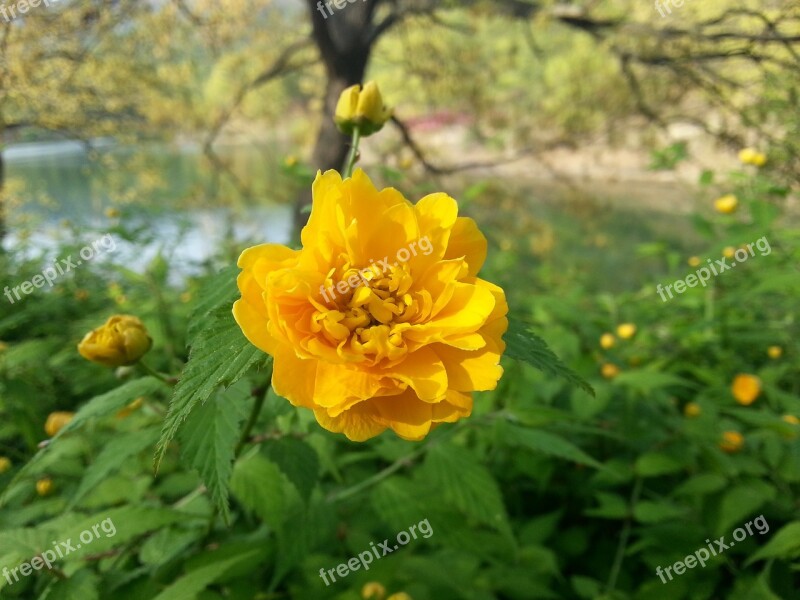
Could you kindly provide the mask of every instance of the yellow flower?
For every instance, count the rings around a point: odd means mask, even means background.
[[[761,393],[761,382],[759,378],[755,376],[747,374],[739,374],[734,379],[731,389],[734,397],[738,403],[746,406],[752,404]]]
[[[629,323],[622,323],[617,328],[617,335],[622,339],[628,339],[632,338],[635,334],[637,330],[635,324]]]
[[[768,347],[767,352],[768,356],[772,359],[777,359],[781,357],[783,353],[782,347],[773,345],[773,346]]]
[[[297,157],[293,155],[290,155],[285,158],[284,163],[285,167],[291,167],[295,166],[298,162],[298,161]]]
[[[609,349],[613,347],[616,343],[616,339],[614,335],[608,332],[601,335],[600,340],[600,346],[604,349]]]
[[[412,168],[414,164],[414,159],[409,156],[404,156],[399,162],[399,167],[404,170],[408,170]]]
[[[379,89],[376,83],[372,81],[364,85],[363,89],[357,84],[346,89],[341,94],[337,104],[334,118],[340,130],[349,135],[358,127],[362,136],[367,136],[379,131],[392,115],[392,110],[385,106]]]
[[[36,482],[36,491],[39,496],[46,496],[52,493],[53,489],[53,481],[49,478],[42,478]]]
[[[736,251],[736,247],[728,246],[724,248],[723,249],[722,253],[725,258],[733,258]]]
[[[738,200],[736,196],[732,194],[728,194],[715,200],[714,205],[717,212],[724,214],[731,214],[738,208]]]
[[[800,425],[800,419],[793,415],[787,415],[789,414],[782,416],[781,419],[785,422],[794,425]]]
[[[748,147],[741,150],[738,156],[741,163],[760,167],[767,163],[767,157],[753,148]]]
[[[368,582],[363,587],[361,591],[362,600],[383,600],[386,594],[386,590],[384,586],[377,582]]]
[[[84,289],[79,289],[74,292],[74,296],[76,300],[80,301],[84,301],[89,298],[90,295],[88,291]]]
[[[122,419],[127,418],[131,414],[137,410],[143,405],[144,401],[144,397],[139,397],[133,401],[125,407],[119,410],[116,415],[116,419]]]
[[[684,415],[688,418],[693,418],[698,416],[701,414],[701,410],[700,405],[694,402],[690,402],[685,405],[684,410]]]
[[[6,343],[2,341],[0,341],[0,353],[1,353],[8,349],[9,345]]]
[[[335,170],[316,175],[311,216],[301,235],[301,251],[270,243],[250,248],[240,255],[238,285],[243,297],[234,304],[233,315],[250,342],[274,357],[273,387],[294,405],[312,410],[321,427],[361,442],[391,428],[402,439],[421,440],[436,424],[456,421],[472,413],[472,391],[493,390],[503,371],[498,362],[506,347],[501,337],[508,327],[504,290],[476,276],[486,257],[487,242],[472,219],[458,216],[458,204],[443,192],[426,196],[414,206],[393,188],[378,191],[361,169],[343,181]]]
[[[601,366],[601,373],[604,378],[608,379],[612,379],[616,377],[620,373],[620,369],[616,365],[612,363],[606,363]]]
[[[10,459],[6,457],[0,457],[0,474],[7,472],[12,467],[12,463]]]
[[[722,439],[719,444],[719,447],[724,451],[730,453],[737,452],[743,446],[744,438],[741,433],[734,431],[727,431],[723,433]]]
[[[44,428],[45,432],[51,437],[55,436],[59,431],[71,421],[74,416],[74,412],[54,412],[48,415]]]
[[[151,348],[152,341],[144,325],[137,317],[126,315],[116,315],[109,318],[104,325],[86,334],[78,346],[79,353],[88,360],[110,367],[133,365]]]
[[[105,214],[107,218],[111,219],[116,218],[120,216],[120,211],[116,208],[110,207],[105,209]]]
[[[701,260],[700,258],[696,256],[691,256],[687,261],[688,265],[692,267],[696,267],[700,265],[701,264]]]
[[[393,594],[386,599],[388,600],[413,600],[411,596],[408,594],[404,592],[400,592]]]

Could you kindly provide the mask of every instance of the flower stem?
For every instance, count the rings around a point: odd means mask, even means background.
[[[351,145],[351,148],[345,163],[343,178],[351,177],[353,170],[358,159],[358,151],[361,137],[361,133],[359,127],[354,128]]]
[[[167,385],[173,387],[176,381],[172,381],[163,374],[159,373],[142,361],[140,360],[137,364],[141,370],[145,372],[145,373],[158,379]]]

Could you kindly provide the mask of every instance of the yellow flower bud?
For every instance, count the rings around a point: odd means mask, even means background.
[[[152,340],[142,322],[137,317],[126,315],[114,315],[104,325],[86,334],[78,346],[79,353],[86,359],[103,365],[112,367],[133,365],[152,347]]]
[[[0,341],[0,353],[1,353],[8,349],[8,347],[9,347],[7,343]]]
[[[744,164],[755,165],[753,166],[762,167],[767,161],[767,157],[753,148],[745,148],[740,151],[738,156],[740,161]]]
[[[787,415],[789,414],[782,416],[781,419],[785,422],[794,425],[800,425],[800,419],[793,415]]]
[[[741,449],[744,443],[744,438],[741,433],[734,431],[727,431],[723,433],[722,441],[720,441],[719,446],[724,452],[733,453]]]
[[[386,590],[384,586],[378,582],[368,582],[363,587],[361,591],[362,600],[384,600],[386,594]]]
[[[629,323],[622,323],[617,328],[617,335],[622,339],[628,339],[632,338],[635,334],[637,329],[635,324]]]
[[[609,349],[613,347],[616,343],[616,339],[614,335],[610,333],[603,333],[600,338],[600,346],[604,349]]]
[[[701,260],[698,256],[693,256],[689,258],[687,262],[689,266],[693,267],[697,267],[701,264]]]
[[[777,359],[781,357],[783,353],[783,349],[779,346],[772,345],[767,350],[768,356],[772,359]]]
[[[733,258],[736,251],[736,247],[728,246],[724,248],[723,249],[722,253],[725,258],[729,258],[729,259]]]
[[[700,405],[694,402],[690,402],[685,405],[684,410],[684,415],[688,418],[692,418],[696,417],[700,415],[701,411]]]
[[[734,379],[731,387],[732,393],[738,403],[747,406],[753,403],[761,393],[761,382],[759,378],[753,375],[745,374],[738,374]]]
[[[53,481],[49,478],[44,478],[36,481],[36,490],[38,495],[43,497],[48,495],[52,493],[53,489]]]
[[[288,155],[284,160],[284,165],[287,167],[291,167],[295,166],[298,162],[298,161],[297,157],[293,155]]]
[[[74,416],[74,412],[54,412],[48,415],[44,428],[49,437],[53,437],[65,426],[71,421]]]
[[[358,128],[362,136],[367,136],[379,131],[392,115],[392,110],[385,106],[379,89],[376,83],[371,81],[364,85],[363,89],[358,85],[351,86],[343,91],[337,103],[334,120],[341,131],[349,135],[353,133],[354,129]]]
[[[604,378],[608,379],[612,379],[616,377],[620,373],[620,369],[614,364],[610,363],[602,364],[601,373]]]
[[[119,410],[116,415],[116,419],[122,419],[127,418],[131,414],[137,410],[143,405],[144,401],[144,397],[139,397],[125,407]]]
[[[738,208],[738,200],[736,196],[732,194],[728,194],[715,200],[714,205],[717,212],[724,214],[731,214]]]
[[[12,463],[10,459],[6,457],[0,457],[0,474],[7,472],[12,467]]]

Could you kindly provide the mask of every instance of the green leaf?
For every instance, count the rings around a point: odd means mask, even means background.
[[[62,580],[57,580],[47,587],[44,593],[40,596],[38,600],[97,600],[99,596],[97,575],[89,569],[82,569],[72,574],[68,579]]]
[[[49,445],[41,450],[21,469],[17,472],[12,482],[8,485],[0,498],[0,507],[5,504],[12,489],[21,479],[27,476],[35,465],[51,452],[54,447],[64,435],[81,427],[90,419],[105,416],[116,412],[140,396],[150,395],[163,388],[164,383],[153,377],[144,377],[126,383],[119,387],[106,393],[91,399],[79,409],[71,421],[60,430],[57,435],[53,437]]]
[[[210,493],[211,498],[226,523],[229,519],[228,488],[233,466],[236,447],[241,436],[241,425],[247,415],[245,400],[250,397],[248,392],[235,386],[224,392],[219,392],[198,408],[192,412],[181,430],[181,457],[192,467],[197,470]]]
[[[728,481],[724,476],[713,473],[707,473],[694,476],[674,490],[674,495],[697,496],[701,496],[716,492],[722,489],[726,486]]]
[[[690,388],[697,387],[685,379],[673,374],[652,370],[641,369],[637,370],[624,371],[615,378],[615,383],[619,384],[626,385],[644,394],[649,394],[660,388],[666,388],[672,386],[680,386]]]
[[[70,510],[90,491],[105,480],[109,474],[116,470],[132,456],[143,450],[156,442],[157,433],[154,429],[132,432],[113,439],[106,445],[97,457],[86,470],[77,490],[65,509]]]
[[[264,453],[272,462],[278,466],[281,470],[295,486],[302,497],[308,501],[318,478],[319,466],[319,459],[315,450],[305,442],[292,438],[280,438],[282,439],[268,441],[263,447]]]
[[[273,463],[261,454],[254,454],[237,462],[234,468],[230,483],[230,489],[235,498],[246,508],[258,516],[265,522],[274,528],[278,526],[285,517],[286,507],[286,500],[283,488],[283,479],[279,468]]]
[[[768,543],[747,560],[746,564],[748,565],[758,560],[773,558],[788,559],[794,559],[800,556],[800,521],[794,521],[781,528]]]
[[[634,508],[634,515],[637,521],[644,523],[654,523],[669,520],[675,520],[685,516],[686,509],[667,502],[639,501]]]
[[[646,453],[639,457],[635,464],[635,472],[643,477],[653,477],[681,471],[684,465],[679,461],[665,454],[659,453]]]
[[[498,422],[498,440],[505,444],[521,446],[537,452],[601,469],[601,464],[578,447],[564,438],[554,434],[536,429],[527,428],[504,422]]]
[[[509,319],[509,328],[503,339],[507,345],[506,354],[511,358],[525,362],[547,374],[562,378],[571,384],[579,387],[588,393],[594,396],[595,392],[590,384],[569,368],[550,350],[544,340],[529,331],[523,323],[514,319]]]
[[[423,471],[429,481],[439,489],[446,500],[465,514],[482,523],[493,527],[510,538],[513,537],[499,486],[491,474],[468,449],[447,444],[438,444],[428,452],[423,467]]]
[[[250,559],[260,552],[249,550],[234,557],[207,565],[192,571],[180,578],[160,593],[152,600],[194,600],[207,587],[221,577],[230,569],[239,563]]]
[[[265,358],[265,354],[246,339],[233,318],[230,305],[226,304],[214,309],[204,320],[204,328],[194,337],[188,362],[175,389],[163,427],[157,450],[155,462],[157,468],[167,449],[169,443],[173,438],[181,425],[189,416],[197,404],[205,403],[215,390],[220,386],[230,386],[240,379],[255,363]]]
[[[775,488],[761,480],[754,479],[726,491],[721,501],[718,509],[719,519],[717,526],[717,533],[721,534],[738,525],[749,516],[756,513],[763,504],[775,498],[777,492]]]

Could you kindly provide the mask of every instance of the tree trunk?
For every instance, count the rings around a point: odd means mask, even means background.
[[[349,139],[339,132],[333,120],[336,105],[341,92],[348,87],[362,82],[374,43],[371,33],[373,29],[372,18],[376,6],[381,0],[374,0],[368,3],[349,4],[325,18],[314,0],[307,0],[311,15],[313,30],[312,36],[319,50],[326,72],[326,82],[323,118],[312,155],[312,165],[320,170],[341,169],[349,149]],[[303,209],[311,203],[311,193],[308,189],[298,196],[294,205],[293,226],[295,240],[308,218],[308,211]]]

